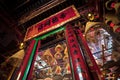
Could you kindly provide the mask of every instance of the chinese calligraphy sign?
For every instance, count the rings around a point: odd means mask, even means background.
[[[35,37],[39,35],[41,35],[47,32],[55,29],[67,23],[68,22],[73,20],[81,16],[79,14],[73,5],[69,7],[68,7],[57,13],[39,22],[35,24],[28,28],[25,36],[24,41],[26,41]]]

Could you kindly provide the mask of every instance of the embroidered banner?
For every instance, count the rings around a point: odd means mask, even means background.
[[[24,41],[26,41],[39,35],[43,34],[47,32],[55,29],[63,25],[68,22],[73,20],[81,16],[79,14],[78,12],[73,5],[69,7],[68,7],[57,13],[39,22],[35,24],[28,28],[25,36]]]

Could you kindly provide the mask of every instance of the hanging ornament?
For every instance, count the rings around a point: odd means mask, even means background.
[[[68,53],[68,51],[67,46],[64,51],[65,56],[63,57],[63,61],[68,62],[69,62]]]
[[[58,52],[62,52],[63,50],[63,49],[62,45],[58,44],[55,48],[55,51]]]
[[[95,18],[93,13],[88,13],[87,18],[91,21],[95,20],[93,19]]]
[[[50,49],[47,49],[44,53],[42,57],[44,61],[45,60],[50,66],[54,60],[53,56],[50,51]]]
[[[64,54],[67,55],[68,55],[68,51],[67,46],[64,51]]]
[[[67,72],[65,73],[70,74],[71,72],[70,65],[71,64],[67,63],[65,69],[66,67]]]
[[[54,57],[57,59],[62,59],[62,53],[61,53],[63,50],[63,48],[59,43],[55,48],[56,53],[55,53]]]
[[[58,53],[55,53],[54,57],[57,59],[62,59],[62,54],[60,52],[56,52]]]
[[[55,72],[56,74],[61,75],[61,70],[62,70],[60,66],[57,66]]]
[[[47,75],[52,75],[52,69],[50,67],[47,72]]]
[[[66,54],[63,58],[63,61],[68,62],[69,62],[69,59],[67,55]]]

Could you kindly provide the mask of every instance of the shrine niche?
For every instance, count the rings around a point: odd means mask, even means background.
[[[91,79],[98,80],[103,80],[103,77],[98,66],[95,61],[87,45],[82,33],[80,29],[74,25],[73,24],[75,19],[77,20],[80,16],[80,15],[73,5],[72,5],[68,7],[55,14],[54,14],[43,20],[35,24],[28,28],[24,39],[25,42],[29,42],[29,46],[28,46],[26,51],[26,55],[22,63],[24,66],[21,65],[21,67],[18,74],[18,79],[21,80],[27,80],[25,79],[36,80],[38,79],[43,80],[93,80]],[[79,22],[79,26],[81,26]]]
[[[71,75],[70,63],[69,62],[68,53],[66,44],[63,40],[62,42],[55,44],[51,47],[47,48],[44,50],[40,50],[37,55],[38,55],[36,58],[34,65],[34,69],[32,73],[32,79],[36,78],[37,79],[41,79],[41,80],[43,79],[48,80],[46,79],[51,78],[51,80],[58,80],[56,79],[54,79],[58,77],[59,80],[60,77],[61,79],[62,80],[62,78],[64,78],[63,76],[67,75]],[[41,76],[45,75],[44,76],[44,77]],[[70,79],[70,76],[69,77]]]

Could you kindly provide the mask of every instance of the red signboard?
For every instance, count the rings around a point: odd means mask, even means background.
[[[28,28],[25,36],[24,41],[26,41],[37,36],[47,32],[55,29],[63,25],[68,22],[73,20],[81,16],[79,14],[73,5],[69,7],[68,7],[57,13],[39,22],[35,24]]]

